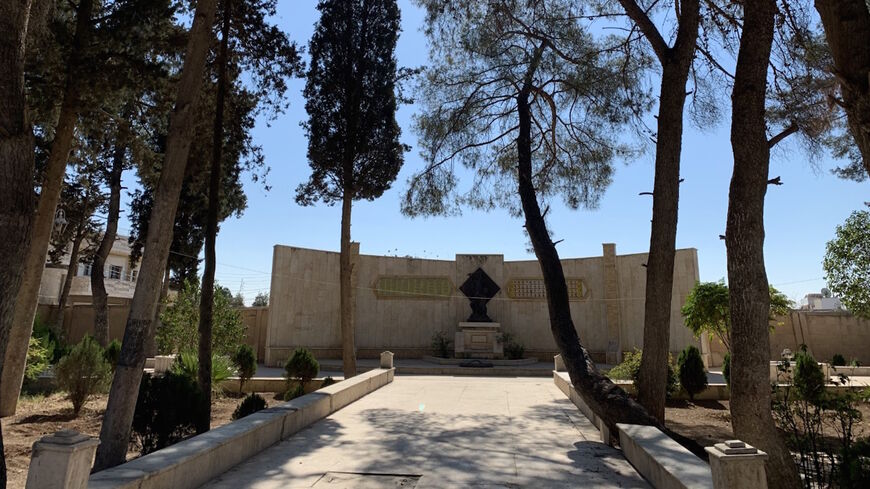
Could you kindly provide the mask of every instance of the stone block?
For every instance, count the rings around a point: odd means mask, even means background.
[[[730,440],[705,448],[709,457],[714,489],[768,489],[764,464],[769,455],[757,449],[738,440]]]
[[[710,489],[714,488],[710,467],[700,459],[655,427],[629,424],[617,424],[620,445],[625,456],[636,470],[648,480],[652,486],[658,489]]]
[[[96,449],[99,444],[98,439],[70,430],[63,430],[51,435],[45,436],[34,443],[25,489],[85,489],[88,483],[88,479]]]
[[[287,421],[284,426],[282,437],[286,438],[294,433],[327,416],[331,413],[331,395],[323,391],[334,386],[339,386],[343,381],[334,385],[313,393],[307,394],[287,402],[280,406],[295,410],[295,412],[289,415]]]
[[[554,370],[557,372],[563,372],[567,371],[564,361],[561,355],[561,354],[554,356]]]
[[[171,369],[171,367],[175,360],[176,355],[159,355],[154,357],[154,373],[159,374],[163,373]]]
[[[393,368],[394,354],[389,351],[385,351],[380,354],[380,368],[385,369],[389,369]]]

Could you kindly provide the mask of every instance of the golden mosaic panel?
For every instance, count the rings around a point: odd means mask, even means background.
[[[445,277],[394,276],[382,276],[377,279],[374,287],[376,296],[380,299],[427,299],[444,300],[449,298],[453,295],[454,287],[449,278]]]
[[[511,279],[508,284],[507,291],[508,297],[512,299],[529,300],[542,300],[546,299],[546,290],[543,279],[533,279],[520,278],[516,279]],[[568,290],[569,300],[583,300],[587,295],[587,290],[582,279],[576,278],[566,279]]]

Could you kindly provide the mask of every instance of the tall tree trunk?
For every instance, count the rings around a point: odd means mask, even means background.
[[[815,0],[815,6],[821,17],[828,45],[833,56],[836,76],[841,88],[842,104],[846,112],[850,130],[856,142],[862,157],[864,167],[870,177],[870,47],[870,5],[864,0]]]
[[[24,257],[30,244],[33,216],[34,144],[32,128],[27,118],[24,78],[25,50],[31,0],[9,2],[0,2],[0,67],[0,126],[0,235],[3,239],[0,245],[0,359],[5,357],[13,322],[13,306],[21,281]],[[0,489],[5,489],[7,481],[7,472],[2,431],[0,426]],[[4,391],[6,361],[0,363],[0,391]],[[14,392],[16,401],[18,392]]]
[[[126,145],[120,130],[116,136],[112,167],[109,176],[110,195],[107,213],[106,229],[93,258],[91,278],[92,301],[94,312],[94,324],[95,338],[100,345],[105,348],[109,344],[108,299],[104,281],[106,260],[116,240],[120,209],[121,182],[126,152]]]
[[[74,236],[72,246],[69,257],[69,263],[67,269],[58,304],[59,308],[55,321],[54,328],[55,332],[62,336],[64,315],[66,305],[71,288],[72,281],[78,267],[80,247],[84,238],[85,216],[82,216],[77,225],[76,232]]]
[[[158,331],[163,326],[160,317],[168,296],[170,282],[171,266],[168,260],[165,269],[158,302],[153,315],[154,327],[154,331]],[[152,356],[158,354],[155,335],[152,335],[146,339],[146,356]]]
[[[174,220],[189,152],[195,106],[199,97],[215,13],[216,0],[198,0],[191,29],[168,134],[166,154],[155,195],[153,211],[149,220],[142,263],[124,334],[121,352],[112,383],[107,408],[102,425],[94,469],[101,470],[125,462],[133,416],[144,366],[146,341],[153,336],[153,322],[172,239]]]
[[[777,9],[776,0],[755,0],[744,4],[744,21],[736,67],[732,97],[731,141],[734,159],[734,170],[730,185],[726,232],[727,263],[730,297],[731,331],[731,411],[734,436],[768,453],[767,476],[769,488],[799,488],[800,481],[792,456],[775,428],[771,413],[771,395],[769,381],[769,289],[764,260],[764,203],[768,182],[770,148],[766,132],[765,109],[767,75]]]
[[[354,321],[352,278],[353,268],[351,257],[351,218],[353,191],[345,186],[342,202],[340,255],[340,306],[343,371],[346,379],[356,376],[356,359]]]
[[[542,272],[546,291],[551,330],[556,344],[562,354],[572,383],[592,410],[601,417],[613,433],[617,433],[615,423],[627,423],[660,426],[659,422],[610,380],[599,372],[587,351],[580,343],[571,315],[567,287],[561,262],[540,210],[532,179],[531,134],[531,119],[528,99],[531,87],[527,84],[518,95],[519,134],[517,140],[518,168],[518,189],[525,218],[525,225]]]
[[[693,60],[699,24],[699,0],[682,1],[677,36],[674,47],[668,47],[657,29],[643,10],[632,0],[620,0],[629,16],[640,28],[653,48],[662,66],[662,76],[658,118],[652,219],[646,281],[643,350],[638,382],[638,400],[660,423],[664,423],[664,411],[667,392],[668,356],[670,341],[670,319],[678,213],[681,145],[683,125],[683,115],[688,75]]]
[[[198,381],[203,393],[202,399],[203,405],[199,411],[202,416],[197,422],[197,432],[202,433],[210,430],[212,367],[212,341],[214,294],[216,258],[215,249],[220,201],[221,177],[224,134],[224,111],[227,83],[228,42],[230,23],[232,16],[232,0],[223,0],[222,5],[223,18],[221,32],[222,36],[218,58],[218,78],[215,117],[213,127],[213,143],[206,228],[205,233],[205,248],[204,267],[199,308]]]
[[[18,393],[22,384],[27,351],[38,300],[38,294],[53,227],[56,209],[59,200],[79,109],[82,77],[80,73],[84,49],[90,41],[92,26],[93,0],[80,0],[76,15],[76,29],[69,58],[67,62],[64,95],[41,187],[30,243],[24,261],[24,270],[14,308],[13,327],[6,356],[2,384],[6,386],[0,393],[2,404],[0,415],[14,414]]]

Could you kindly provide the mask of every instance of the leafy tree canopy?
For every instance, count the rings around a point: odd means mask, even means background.
[[[156,333],[157,346],[161,354],[188,352],[196,352],[198,344],[200,285],[198,281],[191,280],[184,283],[183,288],[161,314],[161,326]],[[233,355],[245,337],[245,329],[238,312],[231,303],[232,296],[227,289],[226,293],[217,292],[214,297],[213,350],[215,354],[227,356]]]
[[[842,225],[837,226],[834,239],[827,243],[826,252],[823,262],[827,283],[833,292],[839,295],[844,305],[855,315],[870,319],[870,212],[863,210],[853,212]]]
[[[319,200],[329,204],[339,201],[347,194],[354,200],[372,200],[383,194],[393,183],[403,163],[403,152],[410,149],[399,142],[400,130],[395,118],[397,106],[397,64],[394,53],[400,27],[400,15],[395,0],[322,0],[318,5],[321,16],[309,45],[310,61],[304,93],[309,120],[303,124],[309,142],[307,155],[312,171],[309,181],[297,188],[296,201],[303,205],[310,205]]]
[[[700,282],[693,288],[681,310],[686,326],[697,336],[707,334],[712,338],[718,338],[730,352],[730,331],[731,327],[730,318],[729,289],[723,279],[718,282]],[[770,321],[774,321],[776,317],[787,314],[793,304],[787,297],[773,286],[769,286],[770,292]]]
[[[595,38],[583,23],[582,2],[557,1],[541,2],[430,1],[419,2],[427,11],[425,32],[429,38],[431,65],[426,68],[416,94],[423,107],[415,122],[427,168],[411,177],[402,210],[408,215],[457,214],[462,204],[485,209],[504,207],[519,215],[516,138],[518,134],[517,95],[527,81],[531,86],[533,182],[538,197],[545,201],[559,194],[569,208],[594,207],[611,179],[613,158],[631,154],[632,148],[619,139],[623,124],[650,108],[650,97],[640,82],[641,73],[651,66],[651,59],[640,52],[629,54],[637,39]],[[459,189],[455,161],[476,173],[469,189]]]

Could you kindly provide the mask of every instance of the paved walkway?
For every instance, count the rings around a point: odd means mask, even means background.
[[[582,487],[586,488],[649,487],[618,451],[598,442],[598,432],[547,378],[416,377],[404,376],[258,455],[204,486],[211,489],[274,488],[378,488],[553,488]]]

